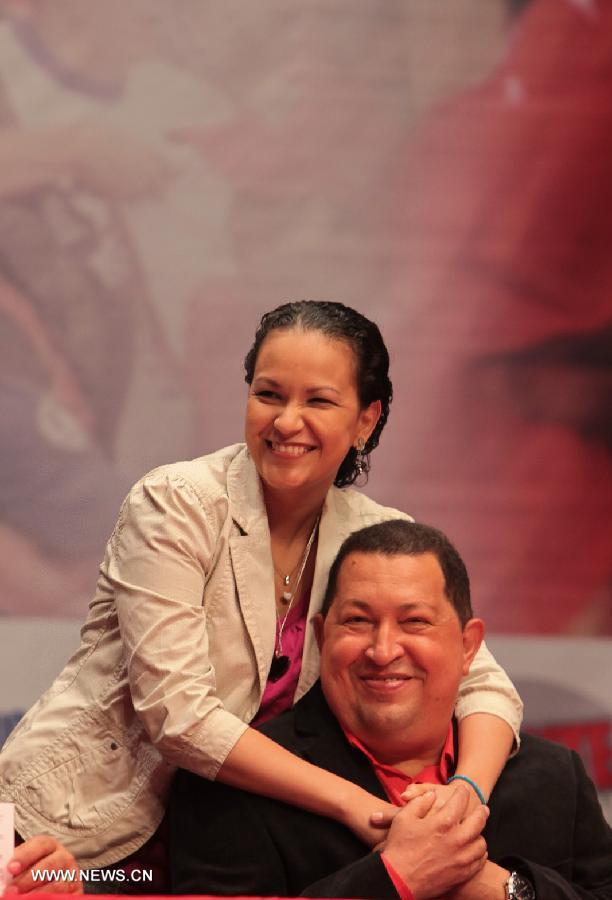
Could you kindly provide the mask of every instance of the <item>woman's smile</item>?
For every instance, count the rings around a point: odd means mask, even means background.
[[[296,458],[301,457],[315,449],[315,447],[296,443],[283,443],[270,440],[266,440],[266,443],[273,452],[281,457],[292,458]]]

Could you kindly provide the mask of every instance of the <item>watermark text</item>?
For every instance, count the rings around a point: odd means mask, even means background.
[[[63,882],[74,883],[80,881],[84,883],[101,883],[105,882],[114,883],[151,883],[153,879],[153,869],[131,869],[127,871],[123,869],[102,868],[82,869],[73,868],[71,869],[46,869],[32,870],[32,878],[34,882],[46,883]]]

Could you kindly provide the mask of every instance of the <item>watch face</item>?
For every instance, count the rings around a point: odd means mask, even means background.
[[[507,883],[507,896],[508,900],[535,900],[535,892],[533,887],[527,879],[515,872],[512,872]]]

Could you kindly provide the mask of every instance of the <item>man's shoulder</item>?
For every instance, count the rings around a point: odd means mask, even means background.
[[[257,727],[260,731],[280,745],[290,750],[297,755],[302,756],[312,737],[331,730],[338,732],[338,725],[327,705],[319,680],[293,707],[280,714]]]
[[[308,758],[314,740],[318,741],[322,737],[325,742],[326,734],[333,734],[336,741],[341,734],[339,727],[328,706],[318,681],[298,703],[283,713],[257,726],[257,730],[298,756]],[[194,790],[202,794],[219,795],[226,793],[237,795],[244,793],[249,794],[216,781],[211,781],[186,770],[179,769],[175,781],[187,796]],[[253,799],[258,795],[248,795]]]
[[[337,766],[336,774],[343,770],[344,744],[349,748],[343,734],[327,705],[318,681],[295,706],[257,727],[259,731],[297,756],[331,771]],[[171,810],[174,815],[198,809],[213,809],[216,821],[230,823],[242,814],[259,817],[270,825],[290,821],[306,828],[311,828],[313,814],[302,809],[247,790],[233,787],[218,781],[211,781],[184,769],[178,769],[172,787]],[[333,829],[340,828],[335,822]],[[320,817],[314,816],[318,823]]]
[[[522,733],[520,751],[508,761],[491,798],[493,804],[510,795],[516,800],[523,795],[526,799],[533,795],[534,791],[539,795],[546,794],[550,796],[568,796],[578,789],[579,783],[585,783],[588,779],[582,761],[576,752],[562,745],[529,733]]]
[[[548,764],[564,765],[571,765],[574,752],[566,746],[527,732],[521,732],[521,747],[519,752],[509,761],[508,765],[516,765],[542,761]]]

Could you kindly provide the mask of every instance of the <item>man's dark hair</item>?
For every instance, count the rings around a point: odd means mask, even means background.
[[[250,385],[253,380],[255,367],[259,351],[266,337],[275,330],[300,328],[305,331],[317,331],[328,338],[345,342],[355,354],[357,390],[362,410],[378,399],[381,403],[381,415],[364,448],[365,456],[361,461],[361,469],[357,465],[357,451],[352,446],[338,469],[334,483],[338,488],[350,485],[362,474],[367,476],[370,466],[369,455],[379,443],[380,436],[387,420],[392,396],[392,384],[388,376],[389,362],[388,352],[377,325],[359,312],[338,302],[328,301],[308,301],[302,300],[281,305],[263,316],[256,333],[254,342],[245,359],[245,381]]]
[[[335,596],[339,571],[344,560],[352,553],[379,554],[390,556],[410,555],[415,556],[432,553],[439,562],[445,581],[445,593],[456,611],[462,626],[473,616],[471,604],[469,579],[466,567],[456,548],[442,532],[428,525],[420,523],[413,523],[403,519],[395,519],[369,526],[352,533],[342,544],[330,569],[327,586],[322,607],[322,614],[326,616]]]

